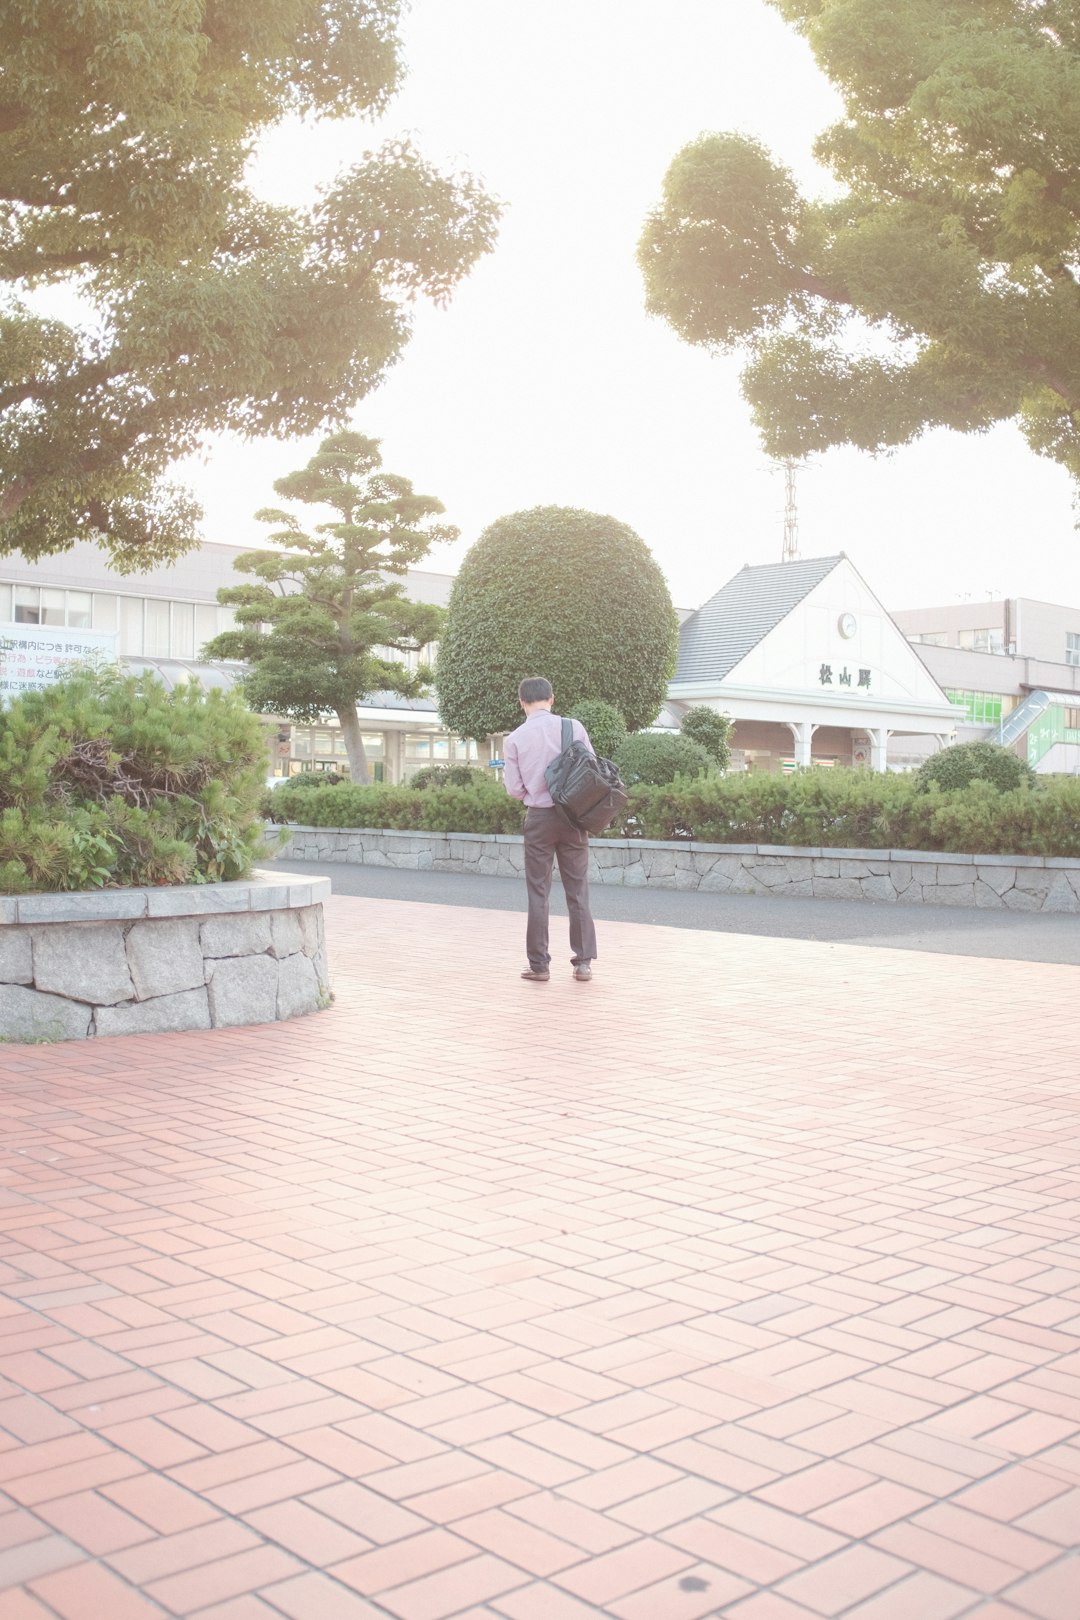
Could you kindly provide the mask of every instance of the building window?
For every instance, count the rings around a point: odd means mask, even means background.
[[[911,643],[938,646],[948,646],[948,637],[947,632],[914,633],[907,638]]]
[[[92,626],[95,630],[114,633],[118,630],[119,598],[115,595],[94,593],[92,601]]]
[[[998,726],[1002,718],[1002,695],[994,693],[948,689],[946,694],[950,702],[965,710],[965,718],[968,724],[979,726]]]
[[[962,629],[958,636],[959,648],[985,653],[1000,654],[1004,653],[1004,637],[1002,628],[989,628]]]
[[[1064,724],[1067,730],[1080,731],[1080,708],[1074,708],[1070,707],[1065,709],[1064,714]]]
[[[1066,644],[1065,663],[1072,666],[1080,666],[1080,631],[1066,633]]]
[[[92,616],[92,600],[90,592],[70,591],[58,588],[15,585],[12,589],[12,614],[14,623],[46,625],[55,627],[90,628]]]

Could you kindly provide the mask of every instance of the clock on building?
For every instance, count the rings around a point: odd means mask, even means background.
[[[855,635],[857,628],[857,618],[850,612],[845,612],[838,618],[838,627],[840,635],[846,639],[850,639]]]

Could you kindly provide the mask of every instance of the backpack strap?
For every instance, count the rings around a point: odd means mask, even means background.
[[[570,719],[565,717],[561,717],[561,748],[564,751],[570,747],[573,740],[572,724]]]

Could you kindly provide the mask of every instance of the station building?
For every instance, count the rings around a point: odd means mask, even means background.
[[[996,737],[1026,756],[1039,769],[1080,773],[1080,611],[1021,600],[889,614],[849,558],[842,554],[743,568],[700,608],[682,612],[677,669],[656,728],[675,728],[688,707],[705,704],[733,716],[733,769],[786,772],[809,764],[904,770],[951,741]],[[218,589],[241,581],[232,564],[244,548],[208,542],[172,565],[125,576],[109,570],[104,553],[86,543],[41,563],[0,556],[0,698],[49,678],[64,661],[94,652],[119,659],[131,671],[153,670],[168,686],[196,678],[208,686],[230,686],[242,676],[242,665],[204,662],[201,647],[232,623],[232,610],[217,603]],[[477,742],[455,736],[441,722],[434,697],[407,701],[392,693],[375,693],[358,710],[375,779],[400,783],[428,763],[483,762],[499,755],[501,737]],[[274,775],[346,768],[344,742],[336,722],[307,726],[267,721]],[[413,599],[445,606],[453,581],[449,574],[412,569],[405,584]],[[434,648],[412,657],[430,661]]]

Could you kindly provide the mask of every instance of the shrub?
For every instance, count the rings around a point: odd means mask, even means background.
[[[435,675],[442,720],[462,736],[478,737],[511,731],[521,720],[515,691],[523,678],[539,675],[551,680],[562,713],[570,712],[580,701],[600,699],[614,706],[632,730],[651,724],[661,707],[675,663],[679,626],[664,577],[643,540],[624,524],[597,513],[552,506],[516,513],[497,520],[477,540],[462,563],[452,589]]]
[[[613,759],[628,735],[627,726],[622,716],[614,706],[602,700],[585,700],[575,705],[569,716],[578,720],[584,725],[597,756]]]
[[[409,777],[409,785],[419,790],[437,786],[449,786],[470,787],[477,780],[489,780],[482,769],[459,763],[448,765],[432,765],[423,767]]]
[[[435,785],[418,789],[411,783],[402,785],[340,786],[318,795],[297,794],[288,783],[271,793],[272,819],[277,822],[330,827],[497,833],[520,833],[525,809],[520,802],[509,797],[500,783],[487,778],[479,770],[469,773],[476,779],[467,785]]]
[[[702,746],[711,757],[720,771],[726,771],[730,764],[731,750],[729,741],[733,723],[731,717],[702,705],[690,708],[682,718],[680,729],[683,735]]]
[[[266,747],[261,724],[235,693],[206,692],[192,683],[170,692],[150,674],[134,677],[108,671],[81,671],[42,690],[25,693],[0,712],[0,890],[15,892],[213,881],[247,876],[261,841],[259,810],[266,767]]]
[[[713,760],[702,746],[681,734],[670,734],[641,732],[628,736],[615,757],[624,780],[629,786],[638,783],[655,786],[671,783],[677,777],[695,778],[707,775],[714,770]]]
[[[1027,763],[1010,750],[994,743],[980,741],[960,744],[947,748],[925,760],[916,773],[916,780],[920,788],[926,792],[932,783],[946,791],[960,790],[976,780],[988,781],[996,790],[1003,793],[1034,782],[1035,774]]]

